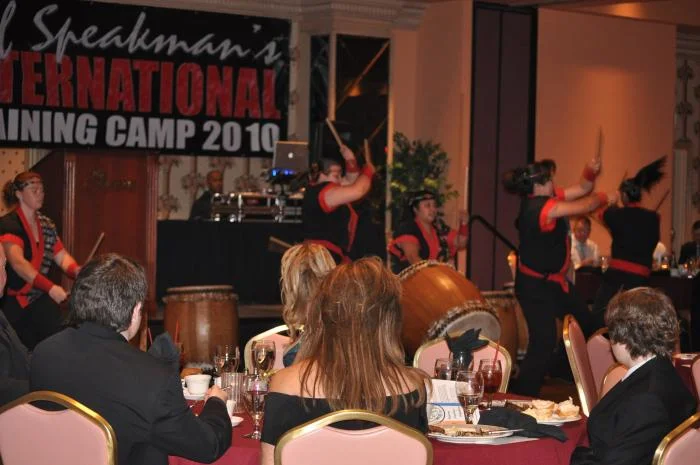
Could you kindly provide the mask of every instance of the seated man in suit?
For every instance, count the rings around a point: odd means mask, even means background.
[[[617,360],[629,369],[625,377],[606,394],[592,410],[588,421],[589,447],[577,447],[571,458],[571,465],[601,465],[605,464],[628,465],[650,465],[654,452],[663,437],[696,411],[696,400],[687,389],[676,372],[671,360],[671,355],[679,336],[679,325],[675,310],[669,298],[661,292],[647,287],[640,287],[617,294],[609,303],[605,316],[614,355]]]
[[[214,385],[207,393],[203,410],[197,418],[185,402],[179,375],[173,367],[127,343],[138,332],[147,287],[144,269],[139,264],[113,253],[94,258],[81,269],[72,289],[69,320],[78,327],[70,327],[41,342],[34,351],[30,374],[30,390],[51,390],[66,394],[102,415],[111,425],[116,433],[119,465],[166,465],[168,455],[176,455],[200,462],[212,462],[224,454],[231,444],[232,428],[225,402],[227,395]]]
[[[206,220],[210,219],[211,213],[211,200],[214,194],[223,192],[223,175],[221,171],[217,170],[212,170],[207,174],[206,179],[207,188],[200,197],[196,199],[191,208],[189,219],[192,220]]]
[[[678,262],[679,264],[683,264],[687,262],[691,259],[700,259],[700,220],[694,222],[692,228],[692,232],[693,240],[682,245],[680,255]]]

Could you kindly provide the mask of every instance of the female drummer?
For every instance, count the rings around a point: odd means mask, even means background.
[[[662,170],[667,158],[663,157],[640,169],[634,178],[625,179],[619,187],[623,207],[612,206],[598,211],[598,216],[609,230],[612,237],[611,256],[609,267],[603,277],[603,281],[597,293],[593,308],[593,312],[598,326],[604,326],[604,314],[608,303],[613,296],[620,291],[648,285],[654,252],[660,237],[660,220],[657,212],[640,207],[643,190],[648,192],[664,177]]]
[[[327,248],[337,263],[350,261],[347,255],[352,247],[357,229],[358,216],[351,204],[365,196],[370,190],[374,167],[368,153],[365,153],[365,166],[360,171],[353,152],[344,144],[340,149],[345,162],[346,175],[342,177],[342,166],[335,160],[328,158],[321,159],[318,180],[306,189],[302,206],[303,233],[306,242],[317,243]]]
[[[586,332],[592,328],[592,317],[584,303],[573,293],[573,286],[566,280],[566,273],[569,267],[570,239],[566,217],[585,214],[609,202],[610,197],[602,193],[589,196],[600,168],[600,159],[596,158],[586,166],[579,184],[565,189],[553,189],[550,168],[540,162],[504,173],[503,183],[508,191],[521,196],[520,212],[517,221],[520,242],[519,261],[516,277],[515,292],[524,313],[530,333],[527,355],[520,366],[520,374],[512,390],[521,394],[537,397],[557,342],[556,327],[556,317],[563,318],[566,313],[573,313]]]
[[[393,240],[389,243],[388,248],[391,256],[392,270],[396,273],[422,260],[436,260],[445,262],[454,257],[457,251],[466,247],[468,233],[466,212],[460,213],[460,226],[458,230],[451,229],[439,218],[435,194],[426,190],[416,192],[411,198],[409,204],[411,219],[405,222],[395,231]]]
[[[67,298],[66,291],[59,285],[52,282],[46,276],[53,261],[70,277],[75,278],[79,270],[77,263],[64,247],[57,233],[54,223],[40,212],[44,199],[44,190],[41,176],[35,172],[27,171],[19,174],[4,186],[3,195],[6,205],[13,209],[0,219],[0,241],[7,257],[7,290],[3,305],[3,311],[26,347],[31,350],[39,342],[59,330],[61,325],[61,313],[58,305]]]

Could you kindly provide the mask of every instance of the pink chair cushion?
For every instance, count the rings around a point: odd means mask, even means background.
[[[700,358],[698,358],[693,362],[692,367],[692,374],[696,390],[696,394],[700,402]]]
[[[664,460],[658,465],[687,465],[697,463],[700,452],[700,432],[698,429],[690,428],[681,436],[671,443],[668,447]]]
[[[594,334],[586,343],[588,356],[595,385],[598,390],[602,388],[603,380],[609,368],[616,363],[611,348],[610,341],[601,334]]]
[[[611,390],[616,384],[620,382],[627,372],[628,370],[625,366],[621,365],[616,365],[610,369],[608,373],[604,377],[604,381],[601,388],[600,397],[601,398]]]
[[[3,465],[49,464],[54,465],[99,465],[108,463],[107,442],[105,434],[101,428],[76,412],[70,410],[54,411],[46,411],[27,404],[21,404],[0,415],[0,447]]]
[[[450,352],[445,339],[423,349],[419,355],[417,366],[425,372],[431,377],[434,375],[435,361],[440,358],[450,358]]]
[[[427,452],[425,446],[415,439],[384,426],[380,426],[363,430],[349,431],[326,426],[289,442],[282,450],[281,465],[382,465],[389,464],[414,465],[425,465],[428,460]]]
[[[567,348],[567,353],[572,370],[576,374],[577,372],[581,383],[583,392],[579,392],[579,396],[585,396],[587,409],[583,409],[586,415],[590,414],[590,410],[595,406],[598,400],[598,388],[595,383],[591,366],[588,355],[585,337],[577,321],[571,316],[566,316],[569,320],[568,330],[571,348]]]

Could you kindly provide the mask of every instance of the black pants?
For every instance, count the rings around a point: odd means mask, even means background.
[[[22,342],[30,351],[40,342],[44,339],[54,334],[60,330],[62,326],[62,318],[60,308],[48,294],[44,294],[32,302],[29,306],[22,308],[14,297],[10,296],[5,297],[2,310]]]
[[[518,379],[513,383],[512,391],[522,395],[538,397],[545,376],[550,365],[557,342],[556,318],[563,319],[566,314],[573,314],[587,336],[594,330],[594,322],[591,314],[583,300],[575,293],[574,287],[570,282],[568,294],[558,283],[525,275],[519,272],[516,277],[515,292],[522,309],[528,325],[529,335],[529,343],[527,353],[520,366],[520,373]]]
[[[623,290],[627,290],[643,286],[647,286],[650,278],[614,269],[608,269],[604,275],[601,285],[597,292],[592,311],[596,327],[600,328],[605,326],[604,317],[609,301],[618,293]]]

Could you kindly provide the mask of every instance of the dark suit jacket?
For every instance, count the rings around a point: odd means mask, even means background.
[[[36,347],[31,361],[30,390],[51,390],[60,392],[72,397],[103,416],[112,425],[117,437],[119,465],[154,465],[167,464],[167,455],[177,455],[201,462],[212,462],[224,454],[231,444],[232,426],[224,402],[217,398],[210,398],[197,418],[187,406],[178,374],[157,359],[129,345],[123,337],[112,329],[93,323],[84,323],[78,329],[69,328],[45,340]]]
[[[691,258],[695,258],[697,250],[695,241],[691,241],[682,245],[678,262],[680,264],[687,262]]]
[[[206,190],[199,198],[195,200],[192,206],[189,219],[191,220],[202,219],[206,220],[210,219],[211,213],[211,200],[212,194],[210,190]]]
[[[650,465],[656,448],[665,435],[696,411],[696,401],[685,386],[668,359],[656,357],[645,364],[608,392],[592,410],[588,422],[588,431],[591,448],[579,447],[573,452],[570,465]]]
[[[10,402],[29,392],[29,357],[28,352],[13,329],[2,311],[0,311],[0,406]]]

